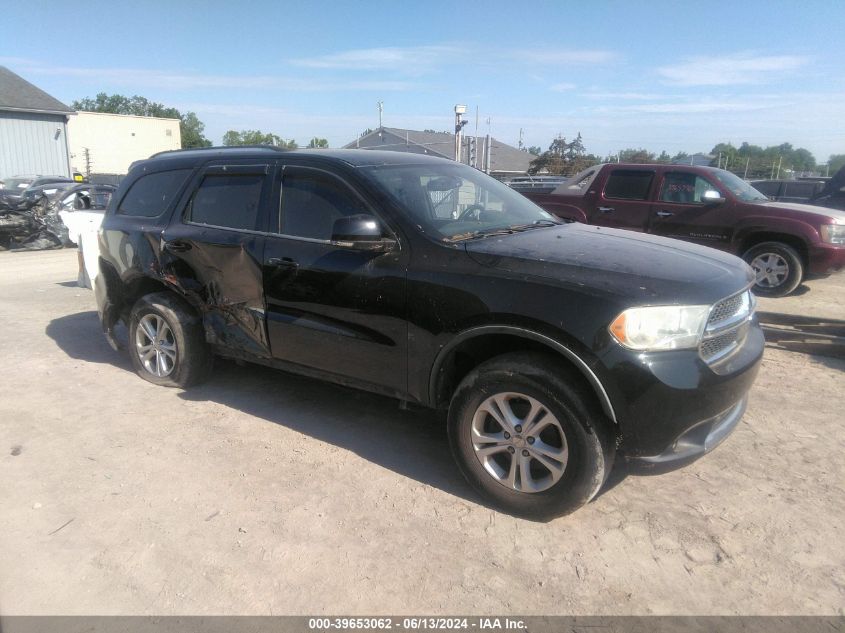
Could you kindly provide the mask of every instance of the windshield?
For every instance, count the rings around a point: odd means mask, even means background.
[[[722,170],[717,169],[712,171],[714,176],[739,199],[745,202],[754,202],[761,201],[766,203],[769,199],[745,181],[732,173]]]
[[[24,189],[30,185],[34,180],[30,178],[7,178],[2,181],[4,189],[9,190],[20,190]]]
[[[478,238],[493,234],[506,233],[559,224],[561,222],[511,188],[479,171],[464,165],[444,163],[438,164],[367,167],[362,170],[395,200],[421,229],[444,241],[454,241]]]

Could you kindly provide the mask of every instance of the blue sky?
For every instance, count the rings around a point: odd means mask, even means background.
[[[227,129],[260,129],[305,143],[313,136],[326,137],[333,147],[350,142],[364,129],[378,127],[377,101],[383,101],[385,126],[443,130],[452,128],[454,104],[468,104],[469,131],[474,134],[476,106],[480,114],[479,134],[490,133],[515,146],[523,128],[525,145],[547,146],[558,134],[570,138],[580,131],[588,151],[603,155],[626,147],[644,147],[652,151],[707,151],[718,142],[773,144],[787,142],[810,149],[821,163],[832,153],[845,153],[845,3],[841,0],[794,2],[751,0],[740,2],[503,2],[471,3],[395,0],[391,2],[141,2],[19,3],[3,7],[4,33],[0,46],[0,62],[66,103],[99,92],[136,94],[197,114],[206,124],[206,135],[218,144]]]

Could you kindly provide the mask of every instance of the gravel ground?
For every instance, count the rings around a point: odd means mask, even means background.
[[[747,414],[733,435],[711,455],[683,469],[658,476],[631,476],[620,470],[597,499],[576,514],[543,524],[523,521],[486,508],[462,480],[449,454],[444,431],[428,412],[400,410],[395,401],[261,368],[220,362],[210,383],[189,391],[155,387],[132,374],[127,358],[109,350],[99,330],[92,293],[76,287],[76,252],[69,250],[37,253],[0,253],[0,354],[0,614],[492,614],[845,614],[845,553],[840,532],[845,521],[845,433],[841,430],[845,360],[768,348]],[[761,301],[761,310],[837,318],[845,314],[845,275],[809,284],[810,291],[792,299]]]

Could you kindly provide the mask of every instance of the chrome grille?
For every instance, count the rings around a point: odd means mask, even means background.
[[[742,343],[747,332],[748,322],[753,314],[755,305],[754,299],[749,290],[716,303],[712,308],[699,349],[700,357],[706,362],[715,362],[726,356],[738,348]]]
[[[708,326],[720,323],[736,315],[743,309],[745,292],[717,303],[713,308],[709,317]]]
[[[725,333],[703,341],[700,347],[700,353],[704,360],[712,359],[731,346],[737,344],[739,332],[736,330],[731,330]]]

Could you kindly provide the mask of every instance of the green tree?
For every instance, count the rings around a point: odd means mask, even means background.
[[[183,114],[177,109],[152,101],[138,95],[127,97],[119,94],[109,95],[105,93],[99,93],[93,98],[88,97],[72,102],[74,110],[129,115],[168,118],[175,118],[180,120],[181,139],[181,148],[206,147],[212,145],[211,141],[204,136],[204,125],[198,118],[194,112],[187,112]]]
[[[839,154],[837,155],[831,155],[828,160],[828,171],[831,176],[835,174],[838,170],[845,166],[845,154]]]
[[[668,153],[667,153],[664,149],[658,157],[657,155],[656,161],[660,163],[668,163],[672,160]]]
[[[533,155],[534,156],[540,156],[542,152],[542,151],[541,147],[537,146],[530,146],[527,150],[529,154]]]
[[[314,137],[312,138],[307,147],[312,149],[315,148],[328,148],[329,146],[327,139]]]
[[[552,141],[547,151],[540,154],[532,161],[528,170],[528,174],[547,173],[553,175],[572,175],[590,166],[600,162],[600,158],[587,153],[581,136],[579,132],[575,139],[570,144],[561,135]],[[534,153],[530,150],[540,148],[529,148],[529,153]]]
[[[289,149],[296,149],[298,146],[294,140],[287,141],[279,136],[272,133],[265,133],[259,130],[245,130],[241,131],[229,130],[223,135],[223,146],[230,146],[257,145],[267,145]]]
[[[657,155],[642,148],[637,149],[631,148],[630,148],[619,151],[619,158],[620,162],[645,164],[650,163],[654,163]]]

